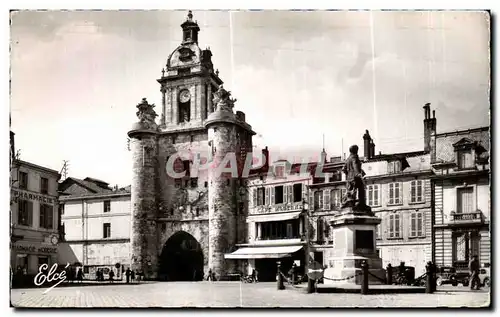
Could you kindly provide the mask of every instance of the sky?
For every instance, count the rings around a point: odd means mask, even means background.
[[[209,46],[213,54],[212,60],[228,90],[238,99],[234,109],[245,112],[247,120],[258,134],[253,138],[256,148],[269,147],[271,153],[317,157],[324,146],[328,156],[339,156],[353,143],[362,146],[364,130],[369,130],[376,145],[376,152],[386,153],[423,150],[423,105],[428,102],[436,113],[438,132],[489,125],[490,89],[489,15],[481,12],[439,11],[320,11],[310,12],[274,11],[192,11],[200,27],[199,44],[202,49]],[[16,147],[21,150],[21,159],[60,171],[64,160],[69,160],[68,176],[80,178],[92,177],[123,186],[131,183],[131,153],[127,149],[127,132],[137,119],[135,106],[145,97],[160,110],[161,96],[158,79],[170,53],[180,44],[182,35],[180,25],[186,18],[187,11],[22,11],[11,15],[11,130],[16,133]]]

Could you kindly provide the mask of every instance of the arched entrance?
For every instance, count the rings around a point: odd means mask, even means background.
[[[159,274],[160,280],[169,281],[199,281],[203,279],[203,262],[204,264],[203,252],[201,246],[195,238],[187,232],[179,231],[170,237],[165,244],[160,257]]]

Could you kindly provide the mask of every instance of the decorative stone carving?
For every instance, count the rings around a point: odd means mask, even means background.
[[[233,112],[234,103],[238,100],[236,99],[231,98],[231,93],[230,91],[226,91],[223,87],[223,85],[221,85],[218,90],[214,93],[213,102],[216,106],[215,111],[222,111]]]
[[[155,118],[158,116],[154,110],[155,105],[153,104],[149,104],[146,99],[147,98],[143,98],[141,102],[137,106],[138,110],[136,113],[140,123],[147,125],[147,127],[152,128],[156,127]]]

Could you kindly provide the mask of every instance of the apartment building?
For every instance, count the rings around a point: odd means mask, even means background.
[[[86,278],[93,279],[98,268],[107,273],[113,269],[116,278],[121,278],[123,273],[130,264],[131,260],[130,249],[130,228],[131,224],[130,201],[130,188],[110,188],[108,183],[92,178],[79,179],[70,177],[60,184],[60,195],[62,229],[64,233],[64,240],[61,244],[59,257],[59,261],[63,263],[77,263],[82,266]]]

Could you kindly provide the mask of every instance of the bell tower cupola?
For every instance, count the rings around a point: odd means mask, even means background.
[[[198,44],[198,33],[200,29],[196,21],[193,21],[193,16],[192,11],[189,11],[187,17],[186,21],[183,23],[181,25],[183,32],[183,39],[182,44],[189,44],[194,43]]]

